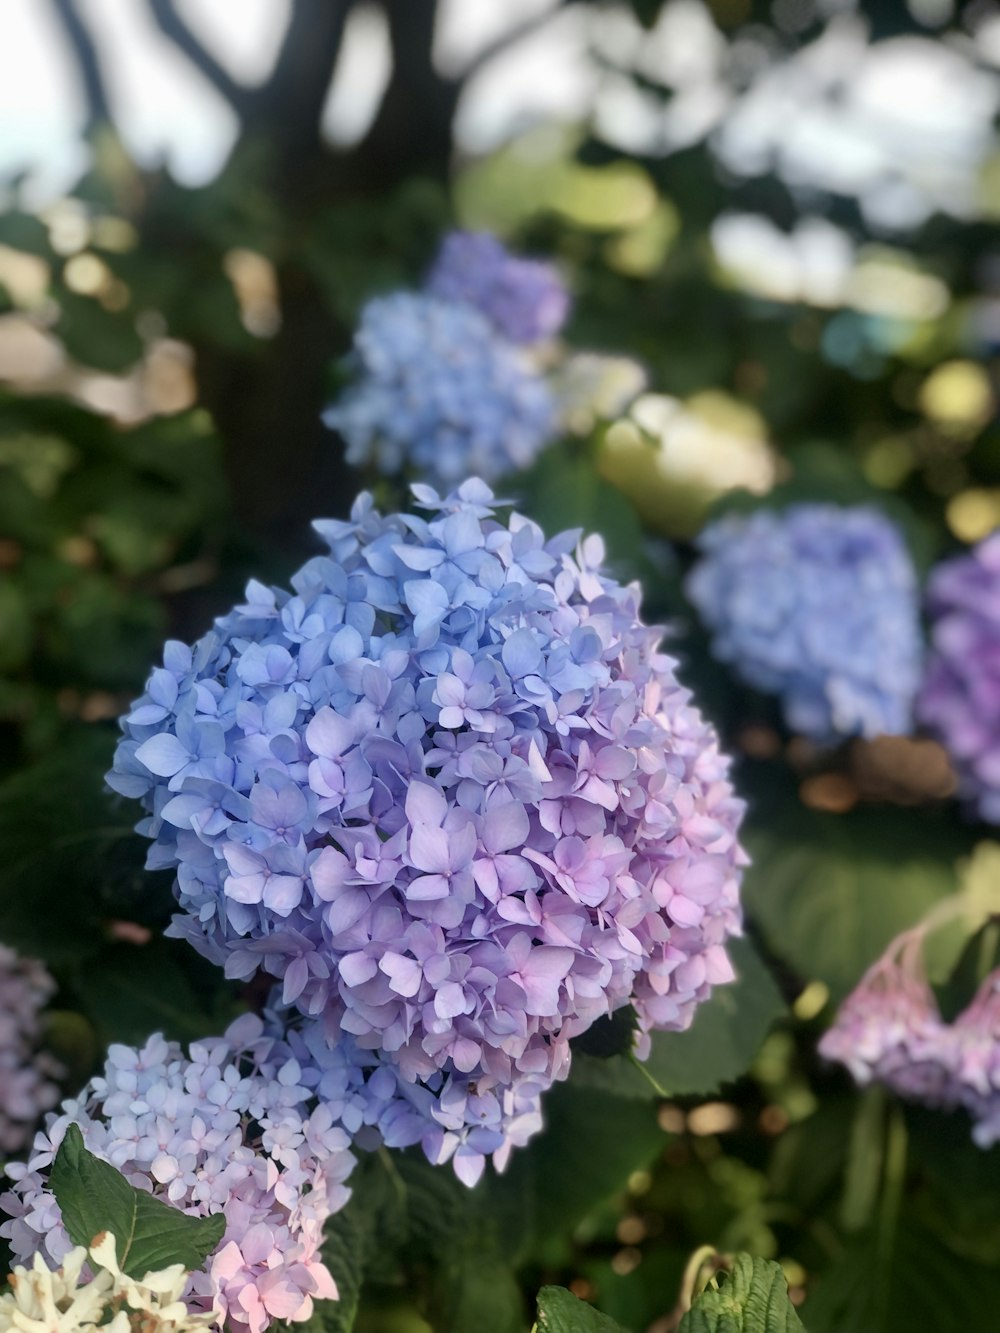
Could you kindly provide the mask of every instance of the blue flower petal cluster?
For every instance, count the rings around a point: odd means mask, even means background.
[[[16,1183],[0,1202],[10,1218],[0,1229],[22,1261],[38,1253],[57,1266],[73,1248],[56,1199],[48,1186],[48,1171],[70,1123],[79,1125],[87,1149],[164,1202],[198,1217],[221,1212],[225,1219],[225,1234],[201,1270],[191,1274],[185,1299],[193,1310],[214,1312],[220,1325],[244,1333],[263,1333],[273,1320],[308,1320],[315,1299],[336,1299],[337,1288],[321,1254],[325,1222],[348,1201],[345,1182],[355,1164],[349,1137],[329,1106],[317,1104],[319,1075],[311,1064],[301,1065],[286,1042],[266,1031],[260,1018],[247,1014],[234,1022],[222,1037],[193,1042],[188,1053],[156,1033],[140,1048],[111,1045],[103,1071],[47,1120],[46,1130],[36,1136],[29,1162],[8,1164],[6,1174]]]
[[[779,512],[762,509],[748,515],[729,515],[708,526],[697,541],[702,555],[689,576],[686,591],[712,634],[712,651],[756,688],[779,695],[790,728],[823,741],[838,735],[899,734],[910,730],[913,700],[920,678],[922,654],[916,576],[897,527],[875,508],[803,503]]]
[[[175,867],[179,913],[171,927],[237,979],[268,972],[313,1061],[329,1066],[329,1099],[348,1098],[354,1117],[393,1145],[420,1142],[432,1161],[452,1160],[463,1179],[475,1180],[488,1154],[503,1156],[538,1128],[540,1094],[569,1069],[569,1040],[618,1007],[634,1003],[642,1031],[684,1028],[713,985],[732,977],[724,942],[739,929],[740,803],[727,778],[728,762],[638,614],[638,587],[623,587],[601,572],[601,540],[568,533],[549,541],[534,523],[515,513],[500,522],[487,485],[473,479],[445,499],[423,484],[412,489],[425,514],[381,515],[362,494],[348,520],[316,523],[329,548],[294,575],[291,592],[250,583],[245,601],[192,648],[173,642],[127,718],[109,783],[145,805],[151,867]]]
[[[568,291],[555,269],[549,264],[512,255],[492,234],[457,231],[446,236],[427,282],[427,290],[432,295],[451,302],[468,304],[476,308],[512,343],[529,344],[554,336],[565,322],[570,306]]]
[[[469,305],[445,301],[433,296],[403,292],[371,300],[364,308],[354,342],[355,381],[324,415],[325,423],[340,432],[347,444],[347,460],[354,465],[373,464],[387,476],[406,470],[450,486],[474,474],[490,480],[512,470],[528,466],[556,428],[556,405],[547,384],[516,347],[497,334],[485,316]]]

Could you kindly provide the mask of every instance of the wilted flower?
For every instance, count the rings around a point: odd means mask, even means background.
[[[475,473],[489,479],[528,465],[552,435],[556,424],[555,404],[547,384],[518,349],[495,330],[483,314],[472,307],[425,295],[399,293],[370,301],[364,308],[354,342],[355,381],[324,415],[324,422],[344,435],[348,461],[355,465],[372,464],[388,475],[407,470],[450,486]]]
[[[950,1029],[945,1025],[925,975],[921,955],[922,933],[915,929],[895,938],[842,1004],[835,1022],[819,1042],[820,1055],[844,1065],[861,1087],[873,1082],[882,1083],[903,1096],[932,1105],[950,1105],[954,1100],[951,1077]]]
[[[918,703],[918,717],[936,733],[947,749],[958,773],[959,789],[985,820],[1000,824],[1000,531],[980,543],[971,553],[942,563],[931,575],[928,594],[932,648]]]
[[[994,971],[985,978],[973,1000],[951,1025],[949,1045],[954,1099],[966,1107],[974,1121],[972,1136],[978,1147],[987,1148],[1000,1140],[1000,971]]]
[[[300,1321],[310,1317],[313,1298],[335,1298],[337,1289],[320,1255],[324,1223],[349,1197],[343,1183],[354,1164],[346,1131],[335,1121],[329,1106],[315,1106],[315,1074],[304,1072],[289,1046],[264,1033],[262,1020],[248,1014],[231,1025],[224,1037],[191,1043],[189,1057],[174,1043],[154,1034],[141,1049],[112,1044],[103,1073],[90,1081],[77,1100],[66,1101],[37,1137],[28,1163],[7,1165],[15,1187],[0,1200],[11,1219],[0,1227],[17,1258],[39,1254],[56,1265],[68,1261],[73,1248],[45,1176],[70,1123],[79,1125],[87,1150],[118,1168],[132,1184],[193,1215],[224,1214],[227,1230],[202,1271],[191,1274],[184,1293],[192,1310],[209,1310],[233,1327],[259,1333],[274,1319]]]
[[[263,970],[281,981],[279,1004],[296,1008],[334,1047],[335,1075],[389,1144],[420,1141],[432,1161],[453,1159],[460,1176],[474,1180],[489,1153],[505,1153],[539,1127],[540,1093],[569,1070],[569,1039],[618,1007],[634,1002],[642,1031],[685,1028],[713,985],[732,977],[724,942],[739,929],[738,872],[745,859],[735,836],[743,810],[727,779],[728,762],[638,614],[638,591],[601,574],[602,543],[570,533],[549,541],[535,524],[516,514],[499,523],[488,487],[472,480],[444,501],[425,485],[413,489],[429,516],[380,515],[362,495],[348,521],[315,524],[330,549],[295,574],[291,593],[251,583],[246,600],[192,649],[173,642],[129,716],[109,783],[145,804],[152,867],[176,866],[179,907],[172,929],[239,979]]]
[[[457,231],[446,236],[427,282],[427,290],[432,295],[448,302],[468,304],[478,310],[512,343],[531,344],[552,336],[559,331],[566,319],[570,304],[568,292],[556,270],[549,264],[512,255],[492,234]]]
[[[16,1152],[27,1142],[42,1113],[54,1105],[58,1097],[58,1089],[51,1080],[61,1072],[58,1065],[51,1057],[37,1049],[41,1034],[41,1012],[57,987],[41,963],[21,957],[0,943],[0,1153]]]
[[[796,504],[781,512],[760,509],[749,515],[729,515],[708,526],[697,542],[703,555],[688,578],[687,591],[712,635],[712,651],[756,688],[780,695],[788,724],[797,731],[824,741],[840,734],[870,736],[908,732],[922,662],[916,579],[906,548],[894,524],[876,510],[865,507],[843,508],[827,504]]]

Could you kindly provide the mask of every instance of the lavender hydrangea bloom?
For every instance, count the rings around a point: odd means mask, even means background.
[[[0,1226],[16,1257],[23,1260],[38,1252],[56,1267],[72,1249],[56,1200],[46,1185],[46,1173],[70,1122],[80,1126],[87,1149],[117,1167],[135,1185],[196,1216],[223,1212],[227,1230],[202,1272],[192,1273],[186,1296],[192,1310],[210,1310],[229,1327],[259,1333],[274,1319],[301,1321],[311,1316],[313,1298],[336,1298],[336,1287],[320,1256],[324,1222],[348,1199],[344,1183],[354,1163],[348,1136],[327,1105],[316,1106],[315,1073],[302,1068],[289,1046],[264,1032],[262,1020],[248,1014],[229,1027],[224,1037],[193,1043],[187,1058],[178,1045],[155,1035],[140,1049],[112,1045],[102,1075],[91,1080],[78,1099],[67,1101],[36,1138],[29,1162],[6,1167],[15,1187],[0,1202],[12,1219]]]
[[[985,978],[973,1000],[951,1025],[949,1048],[954,1100],[960,1102],[969,1112],[973,1119],[972,1139],[981,1148],[989,1148],[1000,1139],[1000,971],[994,971]]]
[[[52,1057],[37,1049],[41,1033],[41,1012],[56,989],[54,982],[40,962],[20,957],[12,950],[0,944],[0,1153],[16,1152],[24,1146],[43,1112],[54,1106],[59,1091],[51,1080],[62,1072]]]
[[[560,330],[569,312],[569,295],[556,270],[548,264],[514,256],[491,234],[456,231],[446,237],[427,281],[427,292],[446,301],[467,304],[476,308],[512,343],[529,344],[551,337]]]
[[[242,604],[191,649],[174,642],[128,717],[109,783],[146,806],[151,866],[174,866],[180,912],[171,928],[238,979],[266,971],[280,981],[277,1005],[300,1012],[315,1061],[333,1044],[334,1082],[389,1145],[420,1142],[432,1161],[452,1160],[463,1179],[474,1180],[490,1153],[499,1161],[538,1128],[540,1094],[569,1069],[569,1040],[621,1005],[634,1003],[642,1031],[685,1028],[713,985],[732,977],[724,945],[739,928],[738,881],[745,858],[736,838],[743,808],[727,779],[728,762],[638,614],[639,592],[601,574],[601,540],[569,533],[550,541],[524,516],[497,521],[489,488],[476,479],[443,500],[426,485],[412,488],[428,516],[382,515],[361,495],[349,520],[315,524],[330,549],[300,569],[289,593],[252,583]]]
[[[980,543],[971,553],[942,563],[932,574],[927,598],[932,624],[932,649],[918,703],[918,716],[944,743],[957,769],[960,790],[984,820],[1000,824],[1000,531]]]
[[[345,436],[348,461],[355,465],[372,464],[389,476],[407,469],[450,486],[475,473],[489,480],[529,464],[555,431],[557,410],[548,386],[513,345],[504,340],[475,308],[423,295],[399,293],[370,301],[363,310],[354,345],[358,379],[324,415],[324,422]]]
[[[921,955],[922,937],[920,930],[908,932],[894,939],[841,1006],[834,1023],[820,1041],[818,1049],[823,1058],[843,1064],[861,1087],[877,1081],[904,1096],[936,1107],[954,1104],[950,1030],[944,1023],[924,973]]]
[[[798,732],[826,741],[836,735],[902,734],[910,730],[912,702],[919,683],[922,656],[915,573],[896,527],[878,511],[865,507],[846,508],[825,504],[797,504],[780,513],[761,509],[747,516],[730,515],[710,525],[698,539],[702,557],[690,574],[686,590],[711,633],[714,655],[733,666],[752,686],[781,696],[787,723]]]

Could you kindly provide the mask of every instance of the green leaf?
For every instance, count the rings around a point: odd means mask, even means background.
[[[772,1261],[739,1253],[734,1259],[731,1269],[717,1275],[695,1301],[680,1323],[679,1333],[804,1333],[804,1328],[789,1298],[787,1284],[780,1265]]]
[[[917,923],[930,908],[957,888],[954,858],[968,847],[968,832],[957,828],[945,813],[929,812],[916,821],[910,813],[885,808],[857,810],[845,815],[819,814],[797,805],[783,811],[759,809],[746,839],[753,861],[743,883],[743,901],[775,953],[792,966],[803,980],[820,980],[827,985],[836,1001],[846,994],[894,936]]]
[[[727,946],[738,977],[734,983],[717,987],[709,999],[698,1008],[692,1026],[684,1033],[654,1033],[647,1061],[633,1065],[626,1056],[603,1059],[575,1055],[571,1082],[635,1098],[654,1098],[660,1095],[706,1095],[714,1093],[724,1084],[732,1082],[747,1071],[770,1028],[785,1012],[785,1004],[771,975],[748,939],[742,938]]]
[[[884,1246],[876,1232],[865,1233],[816,1278],[815,1287],[803,1309],[810,1333],[902,1333],[911,1330],[973,1330],[991,1327],[993,1317],[985,1318],[984,1311],[997,1309],[1000,1299],[1000,1271],[995,1265],[976,1262],[953,1250],[946,1239],[917,1224],[904,1222],[897,1230],[889,1247]]]
[[[61,1210],[64,1224],[74,1244],[89,1247],[100,1233],[109,1232],[116,1238],[118,1263],[122,1271],[136,1278],[176,1263],[182,1263],[189,1272],[201,1268],[207,1256],[220,1244],[225,1228],[225,1217],[220,1213],[202,1218],[191,1217],[132,1186],[118,1170],[87,1151],[78,1125],[70,1124],[52,1165],[49,1182]]]
[[[624,1333],[620,1325],[585,1302],[579,1299],[566,1289],[554,1286],[546,1286],[541,1289],[538,1295],[536,1333]]]
[[[411,1281],[424,1292],[427,1317],[437,1333],[466,1333],[473,1329],[489,1329],[491,1333],[524,1333],[525,1323],[522,1295],[513,1271],[511,1248],[503,1244],[499,1224],[497,1190],[503,1185],[489,1172],[473,1191],[458,1182],[450,1169],[432,1166],[416,1153],[393,1158],[405,1191],[408,1233],[404,1263],[411,1269]]]
[[[506,1248],[514,1260],[560,1263],[564,1260],[568,1236],[581,1220],[616,1193],[625,1189],[630,1174],[648,1166],[670,1141],[658,1124],[655,1105],[651,1101],[630,1100],[607,1092],[576,1086],[571,1083],[554,1086],[545,1096],[545,1131],[513,1155],[505,1174],[488,1180],[490,1210],[503,1229]],[[593,1061],[604,1066],[615,1061]]]
[[[323,1248],[323,1259],[337,1285],[338,1299],[334,1302],[323,1302],[316,1308],[325,1333],[351,1333],[356,1319],[365,1269],[370,1247],[371,1232],[370,1219],[361,1213],[357,1195],[353,1195],[348,1204],[327,1223]]]

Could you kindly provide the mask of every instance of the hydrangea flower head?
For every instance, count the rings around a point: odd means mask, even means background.
[[[193,1215],[224,1214],[227,1229],[203,1271],[191,1274],[184,1295],[194,1312],[209,1310],[233,1328],[259,1333],[275,1318],[300,1322],[311,1315],[313,1298],[335,1298],[337,1289],[320,1256],[324,1222],[347,1201],[345,1181],[354,1163],[346,1131],[334,1120],[329,1106],[316,1106],[314,1089],[289,1046],[265,1033],[261,1020],[249,1014],[230,1026],[224,1037],[193,1043],[186,1057],[179,1045],[154,1034],[141,1049],[112,1045],[102,1074],[92,1079],[77,1099],[66,1101],[35,1140],[29,1162],[7,1165],[15,1186],[0,1202],[11,1218],[0,1229],[17,1258],[38,1254],[55,1266],[69,1261],[73,1248],[45,1176],[70,1122],[79,1125],[87,1150],[115,1166],[134,1185]]]
[[[728,762],[638,612],[639,591],[601,573],[601,540],[570,533],[550,540],[524,516],[495,517],[492,492],[476,479],[444,499],[425,485],[413,488],[424,514],[380,515],[362,495],[348,520],[315,524],[329,549],[294,575],[291,592],[250,584],[246,600],[192,649],[173,643],[128,717],[109,783],[145,804],[152,867],[175,866],[179,913],[172,928],[237,979],[268,972],[280,983],[277,1003],[299,1011],[314,1060],[334,1062],[330,1083],[389,1144],[420,1142],[432,1161],[452,1158],[462,1178],[475,1179],[487,1154],[505,1154],[539,1127],[539,1096],[569,1069],[569,1040],[622,1005],[635,1004],[641,1031],[685,1028],[713,985],[732,978],[724,943],[739,930],[740,803],[727,779]]]
[[[12,950],[0,944],[0,1154],[17,1151],[27,1142],[42,1113],[54,1105],[59,1091],[51,1080],[61,1072],[55,1061],[37,1049],[41,1033],[41,1013],[57,987],[40,962],[20,957]]]
[[[907,932],[893,940],[841,1006],[834,1023],[820,1041],[818,1049],[823,1058],[843,1064],[861,1087],[878,1081],[904,1096],[932,1105],[950,1105],[954,1099],[952,1091],[950,1030],[943,1022],[936,1001],[925,976],[921,957],[922,933],[918,930]]]
[[[954,1020],[950,1030],[950,1050],[954,1100],[966,1107],[973,1119],[973,1140],[981,1148],[989,1148],[1000,1139],[1000,971],[994,971],[985,978],[969,1006]]]
[[[996,532],[967,554],[940,564],[931,576],[928,593],[932,647],[918,705],[918,717],[939,736],[957,769],[960,790],[984,820],[1000,824],[1000,532]]]
[[[554,336],[565,322],[570,306],[569,294],[555,269],[550,264],[511,255],[497,238],[488,233],[456,231],[446,237],[426,283],[429,294],[450,302],[467,304],[480,311],[511,343],[530,344]]]
[[[838,735],[902,734],[910,729],[912,705],[920,677],[921,651],[916,579],[908,553],[894,524],[874,508],[802,503],[780,512],[762,509],[747,515],[729,515],[709,525],[697,540],[702,555],[688,579],[687,592],[712,635],[713,652],[758,689],[780,695],[789,726],[822,741]]]
[[[363,310],[353,345],[357,379],[324,415],[324,421],[342,434],[347,444],[347,460],[354,465],[373,464],[385,475],[407,470],[450,486],[475,473],[489,480],[529,464],[551,437],[556,425],[556,406],[547,384],[516,347],[501,336],[477,309],[428,295],[399,293],[370,301]]]
[[[61,1266],[50,1270],[39,1251],[34,1254],[30,1268],[16,1265],[8,1280],[10,1292],[0,1292],[0,1333],[97,1333],[98,1328],[113,1333],[197,1333],[215,1323],[213,1314],[192,1314],[181,1299],[188,1275],[179,1263],[161,1271],[149,1271],[138,1281],[122,1273],[117,1263],[116,1238],[105,1231],[89,1249],[91,1278],[82,1277],[89,1251],[80,1245],[67,1251]]]

